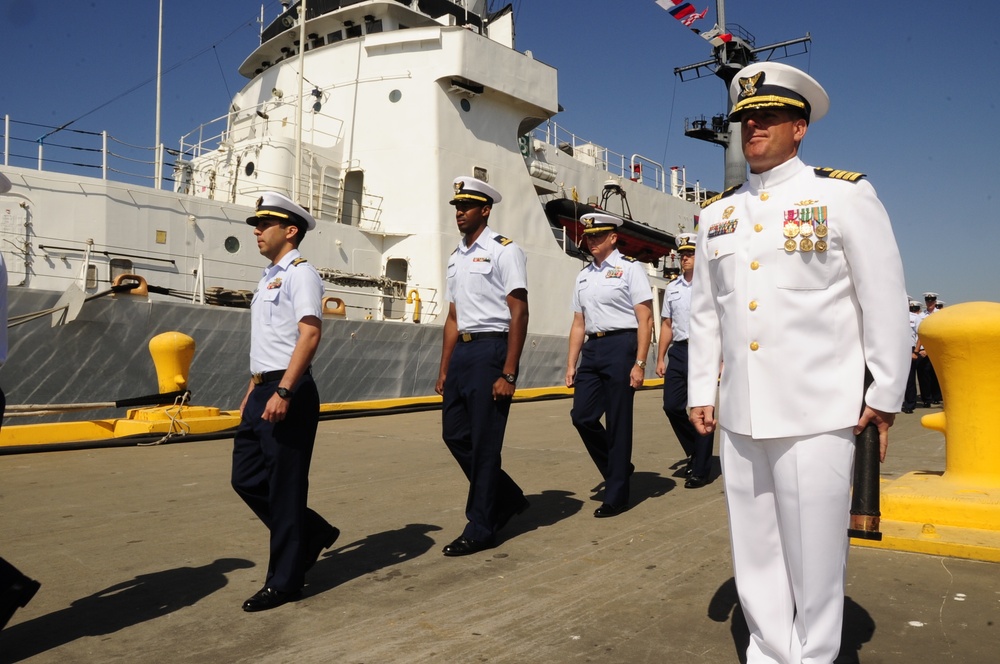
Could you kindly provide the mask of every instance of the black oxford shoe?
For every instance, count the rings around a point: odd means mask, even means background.
[[[684,487],[689,489],[700,488],[709,483],[707,478],[694,475],[690,475],[685,482]]]
[[[253,612],[264,611],[272,609],[299,598],[302,594],[299,590],[284,592],[266,586],[259,591],[243,603],[242,607],[245,612]]]
[[[327,527],[310,537],[305,553],[305,570],[307,571],[313,567],[318,560],[323,551],[333,545],[335,541],[339,538],[340,532],[337,528],[327,523]]]
[[[627,504],[616,506],[608,504],[603,504],[595,510],[594,517],[599,518],[607,518],[616,516],[626,511],[628,508]]]
[[[495,543],[491,540],[478,541],[465,538],[464,536],[460,536],[452,542],[444,547],[443,551],[444,555],[452,557],[468,555],[495,547]]]

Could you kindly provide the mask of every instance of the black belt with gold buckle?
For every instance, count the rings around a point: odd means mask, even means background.
[[[254,385],[260,385],[271,382],[280,380],[285,374],[286,370],[273,370],[275,371],[260,372],[251,374],[251,380]],[[311,366],[306,370],[305,374],[311,374]]]
[[[637,333],[637,329],[633,328],[627,328],[625,329],[621,329],[605,331],[599,331],[589,335],[588,340],[595,338],[601,338],[620,334],[629,333]]]
[[[504,331],[486,331],[488,332],[460,333],[459,340],[463,342],[471,342],[479,339],[496,338],[502,338],[506,339],[508,336],[508,332]]]

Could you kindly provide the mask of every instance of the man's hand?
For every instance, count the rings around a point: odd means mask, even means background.
[[[275,393],[270,398],[267,403],[263,414],[262,419],[269,422],[276,423],[283,421],[287,415],[289,408],[289,401],[282,398]]]
[[[508,382],[502,375],[494,382],[492,392],[494,400],[511,399],[515,391],[515,385]]]
[[[689,415],[689,419],[699,434],[706,435],[714,432],[717,426],[717,422],[714,416],[714,406],[701,406],[692,408]]]
[[[644,382],[644,376],[645,370],[634,363],[629,374],[630,386],[634,389],[641,388]]]
[[[879,452],[880,462],[884,462],[887,450],[888,442],[888,429],[893,425],[895,417],[895,413],[889,413],[874,409],[866,405],[859,421],[853,431],[855,436],[859,435],[869,423],[875,424],[879,433]]]

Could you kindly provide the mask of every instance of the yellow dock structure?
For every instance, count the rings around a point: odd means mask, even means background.
[[[881,486],[881,541],[853,540],[856,545],[900,550],[996,562],[1000,562],[1000,411],[997,407],[1000,402],[1000,303],[976,302],[956,305],[934,313],[921,324],[919,334],[938,376],[944,401],[944,411],[927,415],[920,420],[924,427],[944,434],[946,441],[945,471],[914,471]]]

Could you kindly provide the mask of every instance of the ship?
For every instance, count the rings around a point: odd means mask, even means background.
[[[636,153],[624,155],[578,137],[554,121],[560,110],[556,69],[515,48],[512,7],[491,11],[486,0],[302,0],[288,4],[261,31],[260,42],[238,69],[247,81],[223,114],[181,137],[176,148],[158,148],[155,183],[137,183],[115,175],[105,134],[90,133],[98,176],[62,171],[40,149],[36,164],[16,164],[4,153],[1,168],[13,187],[0,197],[0,244],[9,274],[10,350],[0,375],[10,405],[113,401],[153,392],[158,381],[146,346],[158,333],[177,330],[194,338],[196,349],[188,383],[193,403],[236,409],[248,381],[249,302],[264,265],[245,221],[263,191],[282,191],[311,211],[318,223],[303,242],[303,253],[326,283],[323,338],[312,368],[324,403],[352,403],[433,395],[440,361],[442,325],[446,316],[445,267],[460,238],[450,201],[454,177],[467,174],[487,181],[504,195],[491,216],[491,228],[519,243],[527,255],[530,322],[517,387],[552,387],[563,383],[573,279],[589,258],[579,240],[579,216],[599,209],[624,220],[621,248],[647,264],[655,308],[676,266],[674,235],[695,228],[700,202],[709,195],[680,168],[665,166]],[[3,126],[5,151],[24,126],[39,126],[7,116]],[[116,416],[113,408],[92,412],[94,418]]]

